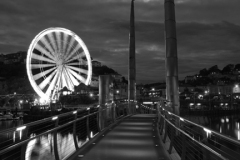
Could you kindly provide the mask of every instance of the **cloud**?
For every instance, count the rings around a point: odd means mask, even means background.
[[[20,50],[27,50],[33,38],[41,31],[50,27],[60,27],[67,28],[71,30],[81,37],[87,46],[93,58],[112,68],[121,74],[127,77],[128,73],[129,26],[130,8],[131,0],[73,0],[69,1],[43,0],[24,0],[18,1],[0,0],[0,19],[1,23],[0,28],[0,52],[7,53],[16,52]],[[222,67],[230,63],[238,63],[240,48],[238,44],[240,39],[239,14],[240,1],[236,0],[175,0],[178,50],[179,78],[182,79],[187,75],[191,75],[196,73],[203,68],[208,68],[216,64]],[[136,52],[137,82],[155,82],[165,80],[165,50],[164,27],[164,0],[136,0],[135,3]]]

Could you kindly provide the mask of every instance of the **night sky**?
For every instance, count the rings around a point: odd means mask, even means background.
[[[84,41],[88,48],[93,59],[101,62],[102,64],[112,68],[127,78],[128,67],[129,33],[130,5],[132,0],[0,0],[0,53],[14,53],[18,51],[27,51],[32,40],[38,33],[47,28],[52,27],[62,27],[73,31]],[[240,0],[175,0],[177,31],[179,70],[179,79],[183,79],[187,75],[192,75],[197,73],[201,69],[210,67],[217,64],[221,69],[228,64],[235,64],[240,63]],[[161,82],[165,80],[165,64],[164,15],[163,0],[135,0],[136,54],[137,83],[142,83]]]

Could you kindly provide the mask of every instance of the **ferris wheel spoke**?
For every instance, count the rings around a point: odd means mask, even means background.
[[[45,94],[49,96],[54,88],[56,83],[56,81],[59,75],[57,74],[60,74],[56,71],[57,72],[54,76],[54,77],[51,82],[46,92],[47,93]]]
[[[31,64],[31,69],[36,69],[40,68],[51,67],[55,66],[55,64]]]
[[[65,60],[65,63],[71,62],[71,61],[80,59],[81,58],[85,56],[84,52],[79,53],[81,54],[77,54],[67,60]]]
[[[65,61],[66,59],[66,61],[74,55],[81,47],[78,43],[77,45],[70,53],[66,58]]]
[[[61,51],[62,50],[61,45],[61,32],[54,32],[56,33],[57,43],[58,50]]]
[[[47,57],[53,59],[51,60],[55,60],[55,58],[44,48],[38,44],[36,44],[35,49],[39,50],[39,51],[47,56]]]
[[[67,51],[64,53],[66,53],[64,58],[65,60],[67,56],[68,56],[71,49],[74,43],[75,39],[72,37],[71,36],[70,42],[68,46]]]
[[[65,68],[67,73],[69,76],[74,85],[77,86],[79,85],[79,83],[75,77],[71,74],[70,69],[66,68]]]
[[[56,67],[53,67],[53,68],[46,70],[35,75],[33,77],[34,80],[38,80],[39,78],[43,77],[52,71],[56,69]]]
[[[50,51],[53,56],[54,56],[54,50],[45,37],[42,37],[40,40],[49,51]]]
[[[85,84],[86,83],[86,79],[85,78],[81,76],[77,73],[74,71],[70,69],[69,68],[69,72],[79,80]]]
[[[34,53],[32,53],[32,59],[35,59],[41,61],[45,61],[50,63],[54,63],[56,62],[52,60],[42,56],[38,55]]]
[[[83,73],[87,75],[88,74],[88,70],[87,70],[80,68],[75,67],[66,65],[67,68],[74,70],[78,72]]]
[[[67,65],[87,65],[87,61],[81,60],[82,61],[78,62],[67,63]]]
[[[73,83],[68,74],[65,67],[63,67],[63,74],[66,81],[66,85],[68,89],[73,91],[74,90],[73,87]]]
[[[68,86],[65,73],[64,71],[64,67],[61,74],[61,79],[62,89],[65,85],[69,90]]]
[[[63,52],[65,53],[67,45],[68,39],[68,34],[63,34]]]
[[[47,34],[47,35],[49,39],[51,44],[52,44],[54,51],[55,53],[57,50],[57,49],[55,41],[53,34],[54,33],[51,33]]]
[[[56,73],[56,70],[53,72],[46,78],[41,82],[39,86],[42,91],[46,86],[48,83],[49,85],[49,83],[52,78]]]

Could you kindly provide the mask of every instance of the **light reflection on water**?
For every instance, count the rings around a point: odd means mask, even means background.
[[[37,138],[30,141],[27,146],[26,153],[26,160],[46,159],[53,160],[55,159],[54,152],[53,147],[54,149],[54,143],[53,136],[52,134],[48,134],[48,135]],[[74,135],[70,133],[65,135],[57,134],[57,145],[59,156],[60,160],[61,159],[65,158],[71,154],[76,151],[74,144],[73,136]],[[79,146],[81,146],[82,142],[81,140],[79,141],[77,140]],[[33,134],[32,136],[34,137],[35,135]]]
[[[53,160],[55,159],[54,152],[54,138],[53,134],[48,134],[32,140],[28,142],[25,154],[26,158],[26,160],[31,160],[46,159]],[[67,133],[61,134],[63,133],[57,133],[57,145],[59,156],[60,160],[61,159],[65,158],[71,154],[76,151],[73,138],[73,134],[71,133]],[[13,143],[18,141],[22,139],[22,130],[18,131],[15,131],[11,133],[7,133],[3,135],[0,135],[0,140],[6,141],[4,140],[8,139],[12,139]],[[18,120],[20,121],[0,121],[0,126],[1,130],[2,130],[23,125],[23,120]],[[81,140],[77,138],[77,142],[79,147],[87,140]],[[30,136],[30,137],[34,137],[36,136],[33,132]]]
[[[223,134],[229,136],[238,140],[240,140],[240,131],[239,127],[240,119],[240,115],[221,116],[192,116],[189,115],[184,117],[189,120],[199,124],[207,127],[213,130]]]

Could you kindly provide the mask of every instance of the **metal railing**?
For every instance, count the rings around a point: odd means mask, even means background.
[[[107,103],[103,106],[99,107],[99,106],[77,110],[56,116],[33,122],[17,127],[0,131],[0,160],[12,160],[16,159],[19,160],[46,159],[59,160],[66,159],[78,149],[80,148],[105,128],[114,123],[118,119],[126,115],[126,106],[123,104],[117,104],[110,102],[112,103]]]
[[[238,160],[240,156],[240,142],[232,138],[219,133],[203,126],[192,122],[179,116],[174,114],[171,112],[167,111],[168,106],[167,108],[163,103],[159,103],[159,106],[157,107],[158,121],[158,125],[159,133],[162,138],[164,143],[169,142],[168,152],[171,154],[174,149],[182,160],[228,160],[226,159],[233,160]]]

